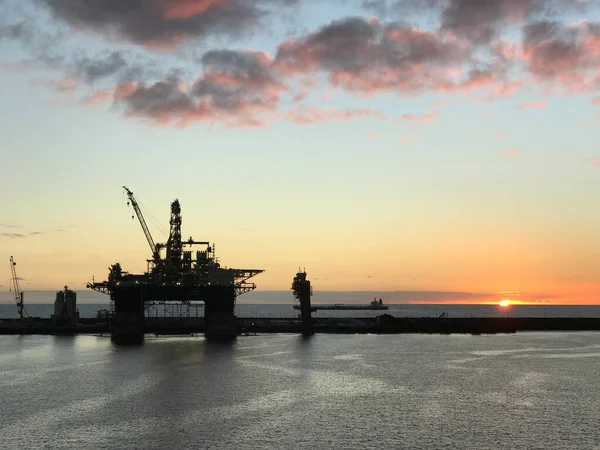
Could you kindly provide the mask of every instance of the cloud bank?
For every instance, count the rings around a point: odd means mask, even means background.
[[[274,120],[284,120],[300,125],[368,117],[381,120],[382,113],[368,109],[328,109],[314,103],[309,94],[319,88],[340,92],[355,98],[386,94],[402,98],[426,94],[474,96],[477,101],[497,101],[523,91],[569,94],[591,93],[600,89],[600,23],[585,19],[600,7],[597,0],[356,0],[363,14],[337,18],[308,31],[288,36],[269,49],[247,49],[243,43],[254,36],[273,37],[286,12],[320,7],[318,2],[307,0],[29,0],[30,7],[54,19],[64,32],[44,28],[32,15],[19,15],[17,6],[28,2],[6,1],[13,9],[0,26],[0,40],[22,44],[33,55],[48,54],[42,62],[59,70],[61,78],[47,84],[54,89],[72,92],[85,107],[105,105],[127,117],[148,120],[151,124],[185,126],[198,122],[220,123],[229,126],[266,126]],[[100,38],[105,50],[97,54],[69,46],[79,33]],[[439,113],[431,110],[425,118],[411,111],[396,118],[403,122],[430,123]],[[522,109],[546,107],[546,99],[520,105]],[[192,47],[209,49],[192,58],[184,50]],[[51,50],[47,35],[62,36]],[[348,3],[339,0],[340,10]]]

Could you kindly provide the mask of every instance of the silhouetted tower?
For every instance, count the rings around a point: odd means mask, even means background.
[[[301,320],[301,333],[305,336],[314,334],[314,325],[311,313],[312,312],[311,305],[311,297],[312,293],[310,281],[307,279],[307,275],[305,271],[301,271],[299,270],[294,278],[291,289],[293,290],[293,296],[300,302]]]
[[[181,223],[182,225],[181,209],[179,201],[176,199],[171,204],[170,233],[166,247],[166,258],[171,269],[175,272],[179,272],[181,267],[182,255]]]

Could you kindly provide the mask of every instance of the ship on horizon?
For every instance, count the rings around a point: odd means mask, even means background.
[[[374,300],[369,303],[371,304],[338,304],[340,303],[332,304],[316,304],[311,305],[311,311],[324,310],[387,310],[390,308],[388,306],[383,304],[381,297],[378,301],[375,297]],[[294,309],[299,310],[301,305],[295,303],[293,306]]]

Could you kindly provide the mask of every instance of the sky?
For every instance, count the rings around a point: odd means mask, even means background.
[[[479,302],[494,300],[567,304],[600,304],[600,212],[595,194],[600,191],[600,4],[595,0],[41,0],[0,0],[0,131],[2,138],[0,174],[0,256],[7,261],[0,273],[0,290],[9,290],[11,254],[24,290],[60,289],[64,285],[83,290],[87,281],[106,279],[109,265],[119,261],[128,272],[143,272],[150,250],[121,186],[126,185],[140,201],[156,241],[166,241],[170,202],[178,197],[182,207],[184,237],[213,241],[223,266],[266,270],[254,279],[259,290],[288,290],[298,266],[306,269],[316,291],[422,291],[414,301]]]

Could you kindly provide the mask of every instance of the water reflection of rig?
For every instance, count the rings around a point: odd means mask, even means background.
[[[124,187],[130,203],[136,214],[152,252],[152,258],[147,260],[147,271],[142,274],[131,274],[123,270],[118,262],[109,268],[108,280],[100,283],[94,282],[86,284],[88,288],[110,295],[112,315],[111,324],[111,337],[113,341],[123,343],[142,342],[144,334],[144,324],[149,315],[160,314],[164,317],[185,317],[198,314],[198,310],[204,303],[204,325],[206,337],[216,339],[233,339],[236,335],[236,318],[234,312],[236,296],[254,290],[257,286],[247,280],[264,271],[255,269],[232,269],[221,266],[215,254],[214,244],[204,241],[195,241],[191,237],[186,241],[182,241],[181,226],[182,222],[181,209],[178,199],[171,202],[170,232],[166,244],[155,243],[152,237],[138,203],[130,190]]]

